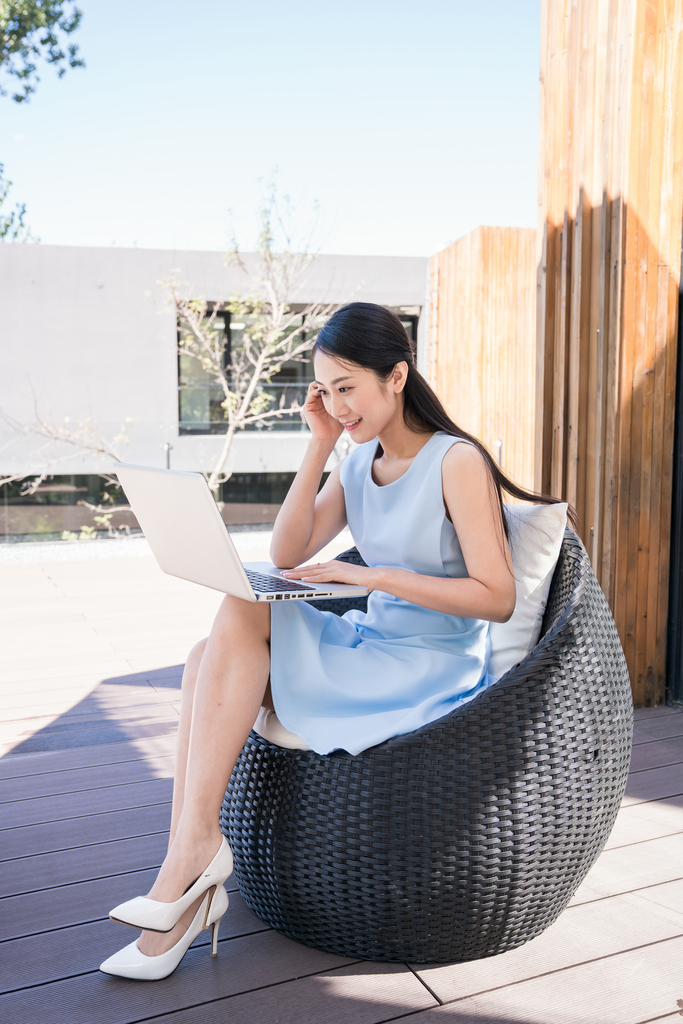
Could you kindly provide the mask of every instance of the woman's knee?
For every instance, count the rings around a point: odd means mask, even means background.
[[[250,602],[229,595],[225,595],[216,617],[216,622],[221,629],[231,630],[235,629],[241,634],[245,631],[255,630],[263,634],[266,639],[270,637],[270,606],[263,602]]]
[[[205,638],[196,644],[191,650],[186,661],[182,679],[182,686],[183,690],[194,689],[202,657],[207,644],[208,638]]]

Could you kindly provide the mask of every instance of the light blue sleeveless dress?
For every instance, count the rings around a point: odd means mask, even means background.
[[[367,613],[353,610],[340,617],[300,601],[271,606],[271,687],[275,711],[282,725],[322,755],[340,747],[354,755],[391,737],[408,733],[451,712],[494,682],[487,670],[490,649],[489,622],[440,613],[376,590],[369,595]],[[417,454],[406,473],[390,484],[378,486],[371,477],[377,440],[361,445],[342,463],[340,480],[344,490],[348,524],[356,546],[368,566],[396,567],[431,576],[459,578],[468,576],[458,538],[445,513],[441,475],[442,459],[458,438],[437,431]]]

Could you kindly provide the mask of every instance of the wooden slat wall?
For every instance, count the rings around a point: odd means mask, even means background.
[[[535,323],[535,293],[536,281],[535,230],[524,229],[480,227],[431,258],[430,381],[457,424],[480,438],[496,458],[502,452],[502,466],[507,475],[523,486],[532,488],[534,479]],[[502,440],[502,450],[495,445]]]
[[[678,295],[683,208],[683,5],[680,0],[543,0],[541,75],[540,215],[538,237],[536,487],[571,500],[582,519],[581,533],[616,619],[629,666],[636,706],[647,706],[664,701]]]

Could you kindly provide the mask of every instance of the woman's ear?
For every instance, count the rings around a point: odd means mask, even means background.
[[[408,365],[406,361],[401,361],[396,364],[392,372],[391,380],[392,390],[397,394],[402,392],[405,386],[408,374]]]

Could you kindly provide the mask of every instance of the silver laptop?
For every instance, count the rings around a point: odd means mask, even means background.
[[[338,583],[315,585],[285,579],[272,563],[242,563],[204,476],[200,473],[151,468],[117,463],[115,470],[142,530],[160,567],[164,572],[249,601],[272,601],[365,596],[369,592],[364,587]]]

